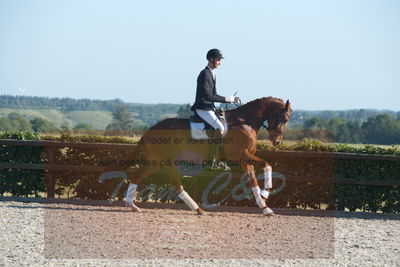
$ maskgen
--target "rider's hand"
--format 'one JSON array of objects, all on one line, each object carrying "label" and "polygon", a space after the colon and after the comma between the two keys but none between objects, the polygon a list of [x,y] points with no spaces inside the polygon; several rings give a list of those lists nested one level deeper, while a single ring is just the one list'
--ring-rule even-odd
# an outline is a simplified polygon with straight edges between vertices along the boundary
[{"label": "rider's hand", "polygon": [[226,98],[225,96],[225,101],[231,103],[233,103],[235,101],[235,97],[233,96],[227,96]]},{"label": "rider's hand", "polygon": [[237,104],[241,104],[241,101],[239,97],[234,97],[234,99],[233,103]]}]

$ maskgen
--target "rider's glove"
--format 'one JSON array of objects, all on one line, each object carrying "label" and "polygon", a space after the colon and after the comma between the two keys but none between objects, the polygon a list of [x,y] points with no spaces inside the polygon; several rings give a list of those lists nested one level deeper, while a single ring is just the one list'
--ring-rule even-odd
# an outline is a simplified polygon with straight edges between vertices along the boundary
[{"label": "rider's glove", "polygon": [[229,103],[233,103],[235,101],[235,97],[233,96],[227,96],[226,98],[225,96],[225,101]]}]

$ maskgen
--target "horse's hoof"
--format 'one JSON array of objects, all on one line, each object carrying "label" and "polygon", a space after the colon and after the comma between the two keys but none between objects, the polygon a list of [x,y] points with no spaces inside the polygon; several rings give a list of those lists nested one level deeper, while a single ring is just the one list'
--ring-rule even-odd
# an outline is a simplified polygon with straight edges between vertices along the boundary
[{"label": "horse's hoof", "polygon": [[197,211],[197,215],[206,215],[205,211],[200,208],[199,208],[195,211]]},{"label": "horse's hoof", "polygon": [[269,208],[267,207],[263,209],[263,215],[268,216],[274,216],[275,215],[274,212]]},{"label": "horse's hoof", "polygon": [[134,204],[135,203],[130,203],[126,202],[126,206],[130,207],[132,211],[137,212],[141,212],[141,209]]}]

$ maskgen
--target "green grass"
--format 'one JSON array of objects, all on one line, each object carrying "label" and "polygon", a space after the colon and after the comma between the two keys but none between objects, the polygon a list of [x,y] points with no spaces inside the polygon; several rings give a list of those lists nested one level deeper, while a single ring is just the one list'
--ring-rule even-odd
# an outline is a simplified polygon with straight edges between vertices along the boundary
[{"label": "green grass", "polygon": [[112,113],[108,111],[101,111],[99,110],[95,111],[73,111],[65,113],[65,118],[75,123],[73,124],[75,125],[79,123],[86,123],[91,125],[93,129],[105,129],[107,125],[111,122],[112,118]]}]

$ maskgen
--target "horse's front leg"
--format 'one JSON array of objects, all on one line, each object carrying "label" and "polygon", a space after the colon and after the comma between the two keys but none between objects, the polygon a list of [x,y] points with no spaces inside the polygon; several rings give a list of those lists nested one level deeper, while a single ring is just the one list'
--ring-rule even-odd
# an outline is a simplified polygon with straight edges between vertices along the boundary
[{"label": "horse's front leg", "polygon": [[264,184],[264,188],[260,190],[262,191],[260,193],[263,198],[268,199],[270,191],[272,187],[272,168],[269,163],[262,159],[250,153],[245,153],[245,157],[247,161],[251,161],[257,168],[255,169],[261,169],[263,172]]},{"label": "horse's front leg", "polygon": [[252,190],[254,196],[257,204],[263,211],[263,215],[274,215],[273,211],[267,207],[264,199],[267,199],[269,195],[269,191],[272,186],[272,169],[270,165],[263,160],[249,153],[248,157],[254,164],[258,166],[262,165],[264,180],[264,189],[261,190],[258,184],[254,169],[254,165],[247,164],[243,166],[250,180],[250,183]]},{"label": "horse's front leg", "polygon": [[272,187],[272,168],[267,162],[265,167],[265,164],[263,168],[262,167],[263,172],[264,184],[264,189],[262,189],[260,193],[263,198],[268,199],[270,191],[270,190]]}]

